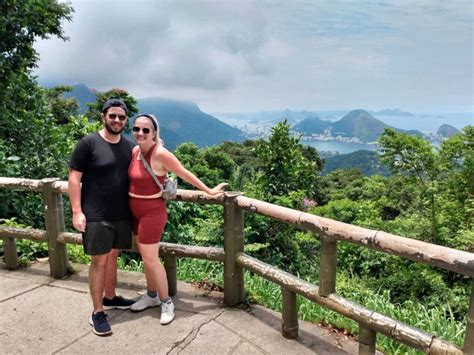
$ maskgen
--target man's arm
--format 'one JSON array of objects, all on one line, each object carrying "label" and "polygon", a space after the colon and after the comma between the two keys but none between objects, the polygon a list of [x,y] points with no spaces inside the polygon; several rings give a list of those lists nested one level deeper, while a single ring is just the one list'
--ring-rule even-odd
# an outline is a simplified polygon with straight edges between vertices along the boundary
[{"label": "man's arm", "polygon": [[79,231],[84,232],[86,225],[86,220],[85,216],[82,211],[81,202],[81,186],[82,172],[72,169],[70,169],[68,181],[68,192],[71,204],[72,211],[73,215],[73,226]]}]

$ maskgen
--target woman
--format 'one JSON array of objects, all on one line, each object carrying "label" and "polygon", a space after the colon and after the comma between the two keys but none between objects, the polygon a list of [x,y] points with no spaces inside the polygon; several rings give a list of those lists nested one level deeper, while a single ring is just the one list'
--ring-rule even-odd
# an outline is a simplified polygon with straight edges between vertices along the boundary
[{"label": "woman", "polygon": [[136,117],[132,131],[138,145],[133,150],[131,163],[129,169],[130,186],[129,191],[131,210],[134,218],[133,225],[138,248],[142,258],[147,282],[147,292],[142,298],[132,305],[131,310],[137,312],[147,308],[161,305],[161,316],[160,321],[161,325],[169,324],[174,318],[174,305],[168,294],[168,284],[165,270],[158,257],[159,244],[167,219],[166,202],[161,197],[162,192],[140,159],[141,153],[163,185],[167,174],[170,170],[182,179],[208,194],[213,195],[224,191],[223,188],[228,184],[222,183],[211,189],[192,173],[182,166],[178,159],[163,146],[163,142],[159,136],[159,127],[156,118],[152,115],[144,114]]}]

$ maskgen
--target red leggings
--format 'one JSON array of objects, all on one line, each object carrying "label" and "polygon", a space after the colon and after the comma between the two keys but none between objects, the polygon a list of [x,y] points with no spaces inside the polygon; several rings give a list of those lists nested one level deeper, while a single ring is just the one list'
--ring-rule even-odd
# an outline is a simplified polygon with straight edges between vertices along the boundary
[{"label": "red leggings", "polygon": [[138,241],[143,244],[155,244],[160,242],[167,220],[166,202],[162,198],[152,199],[141,199],[130,197],[130,206],[133,216],[133,230],[135,235],[137,235]]}]

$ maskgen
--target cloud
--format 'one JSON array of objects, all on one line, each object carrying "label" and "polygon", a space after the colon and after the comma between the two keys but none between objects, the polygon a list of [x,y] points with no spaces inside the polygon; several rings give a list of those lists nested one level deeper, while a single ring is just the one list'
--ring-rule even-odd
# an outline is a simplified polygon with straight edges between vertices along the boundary
[{"label": "cloud", "polygon": [[141,82],[158,87],[192,87],[207,90],[227,89],[235,85],[236,77],[248,73],[254,75],[267,75],[271,66],[262,65],[261,50],[268,40],[265,34],[265,22],[263,17],[253,13],[250,4],[243,3],[239,10],[240,14],[250,14],[242,19],[229,20],[234,12],[234,6],[218,4],[214,2],[200,2],[198,7],[195,2],[162,3],[158,2],[144,2],[130,3],[121,1],[117,3],[103,2],[74,3],[76,13],[73,23],[66,25],[66,32],[70,37],[71,41],[58,45],[58,41],[42,41],[37,46],[42,58],[38,74],[51,80],[72,82],[83,81],[95,86],[102,87],[113,81],[125,86]]},{"label": "cloud", "polygon": [[65,24],[65,33],[72,39],[68,42],[53,40],[41,41],[36,45],[41,59],[37,73],[41,79],[63,83],[81,82],[101,90],[122,86],[137,97],[162,96],[194,101],[206,109],[217,111],[292,108],[348,108],[352,106],[369,108],[399,107],[406,110],[422,110],[446,107],[463,107],[472,111],[473,83],[473,15],[470,1],[438,2],[419,0],[365,2],[345,0],[325,1],[261,1],[245,0],[207,1],[203,0],[151,1],[78,1],[72,2],[76,12],[72,23]]}]

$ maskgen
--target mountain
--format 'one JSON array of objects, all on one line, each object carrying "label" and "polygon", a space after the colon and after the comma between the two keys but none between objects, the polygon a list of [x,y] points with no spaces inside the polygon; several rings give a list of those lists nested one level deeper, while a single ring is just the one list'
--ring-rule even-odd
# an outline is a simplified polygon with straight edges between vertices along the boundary
[{"label": "mountain", "polygon": [[325,158],[325,162],[323,172],[324,175],[338,169],[351,169],[353,168],[358,169],[366,176],[375,175],[375,174],[387,176],[390,174],[386,166],[382,164],[376,151],[360,150],[347,154],[343,154]]},{"label": "mountain", "polygon": [[79,103],[80,109],[80,113],[85,113],[88,108],[86,104],[89,103],[94,103],[96,100],[96,95],[94,91],[90,89],[84,84],[76,84],[72,86],[74,87],[73,91],[64,93],[64,97],[67,98],[75,97]]},{"label": "mountain", "polygon": [[406,131],[392,127],[379,120],[366,111],[361,109],[351,111],[339,120],[334,122],[320,120],[319,118],[308,118],[293,126],[292,130],[308,135],[315,134],[320,134],[329,129],[333,137],[341,136],[346,138],[355,137],[364,142],[371,142],[376,141],[383,132],[385,128],[392,128],[399,132],[404,132],[408,134],[424,137],[423,133],[417,130],[412,130]]},{"label": "mountain", "polygon": [[[201,111],[195,103],[182,101],[171,100],[160,98],[146,98],[144,99],[137,99],[137,105],[140,113],[148,113],[156,115],[159,119],[160,125],[160,134],[167,148],[174,150],[179,144],[190,141],[200,147],[216,145],[224,141],[229,141],[240,142],[245,140],[243,132],[220,121],[214,117]],[[83,84],[76,84],[73,91],[63,94],[67,98],[74,97],[79,101],[81,113],[84,113],[87,109],[86,103],[96,101],[96,93]]]},{"label": "mountain", "polygon": [[291,124],[295,124],[303,120],[312,116],[314,116],[314,113],[307,111],[294,111],[287,109],[285,109],[285,110],[279,113],[275,114],[274,118],[268,121],[272,123],[277,123],[285,119]]},{"label": "mountain", "polygon": [[245,139],[243,132],[220,121],[214,117],[201,111],[195,103],[158,98],[148,98],[138,100],[139,111],[145,113],[150,113],[155,115],[159,118],[160,125],[163,129],[163,138],[169,147],[165,133],[166,129],[175,133],[185,141],[190,141],[200,147],[211,146],[218,144],[224,141],[243,142]]},{"label": "mountain", "polygon": [[437,135],[447,138],[448,138],[460,132],[458,129],[452,126],[447,124],[444,124],[440,126],[437,131]]},{"label": "mountain", "polygon": [[312,118],[307,118],[293,126],[292,130],[302,133],[304,135],[309,136],[313,134],[323,134],[325,129],[332,125],[332,122],[322,120],[317,117],[310,117]]},{"label": "mountain", "polygon": [[390,127],[390,126],[377,119],[364,110],[353,110],[338,121],[334,122],[332,126],[332,135],[336,136],[340,135],[346,137],[356,137],[365,142],[372,142],[377,140],[379,136],[383,133],[384,129]]}]

